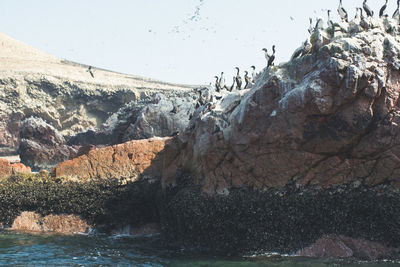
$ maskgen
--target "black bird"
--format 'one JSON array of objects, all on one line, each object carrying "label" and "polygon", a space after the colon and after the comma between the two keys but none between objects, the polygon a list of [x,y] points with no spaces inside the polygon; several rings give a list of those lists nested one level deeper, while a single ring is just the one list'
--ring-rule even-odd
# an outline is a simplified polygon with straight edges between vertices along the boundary
[{"label": "black bird", "polygon": [[177,114],[177,113],[179,110],[180,109],[176,106],[173,106],[173,108],[170,112],[170,113]]},{"label": "black bird", "polygon": [[340,0],[340,2],[339,6],[337,10],[341,19],[347,22],[348,22],[348,15],[347,11],[343,8],[342,4],[342,0]]},{"label": "black bird", "polygon": [[232,86],[231,86],[229,91],[232,92],[233,88],[234,89],[236,81],[236,78],[237,77],[233,76],[233,82]]},{"label": "black bird", "polygon": [[275,45],[272,46],[273,53],[269,58],[267,68],[268,68],[273,65],[273,63],[275,59],[275,51],[276,53],[275,49]]},{"label": "black bird", "polygon": [[312,34],[314,30],[314,27],[312,26],[313,22],[312,23],[312,18],[309,18],[310,24],[308,31],[310,35],[311,34]]},{"label": "black bird", "polygon": [[245,81],[245,85],[244,89],[248,89],[252,87],[252,84],[251,79],[248,75],[248,71],[244,71],[245,73],[244,77]]},{"label": "black bird", "polygon": [[328,27],[334,29],[334,25],[332,19],[331,21],[330,14],[331,10],[327,10],[328,19],[327,23]]},{"label": "black bird", "polygon": [[367,17],[373,17],[374,12],[373,12],[367,4],[367,2],[366,4],[367,0],[364,0],[363,5],[364,10],[366,13]]},{"label": "black bird", "polygon": [[242,80],[239,74],[240,71],[238,67],[235,68],[237,69],[236,82],[237,86],[235,87],[239,90],[241,90],[242,82]]},{"label": "black bird", "polygon": [[397,3],[397,7],[394,13],[393,14],[392,18],[396,19],[400,19],[400,14],[399,10],[400,6],[400,0],[398,0]]},{"label": "black bird", "polygon": [[256,72],[256,68],[253,64],[253,66],[251,66],[252,70],[252,83],[255,83],[256,77],[257,76]]},{"label": "black bird", "polygon": [[219,77],[217,76],[213,77],[216,79],[215,86],[216,91],[219,92],[220,92],[221,88],[219,82]]},{"label": "black bird", "polygon": [[386,0],[385,5],[381,7],[383,8],[380,9],[379,15],[380,19],[383,15],[385,10],[386,10],[388,2],[388,0]]},{"label": "black bird", "polygon": [[93,79],[94,77],[94,75],[92,71],[92,66],[89,66],[87,72],[89,72],[92,77]]}]

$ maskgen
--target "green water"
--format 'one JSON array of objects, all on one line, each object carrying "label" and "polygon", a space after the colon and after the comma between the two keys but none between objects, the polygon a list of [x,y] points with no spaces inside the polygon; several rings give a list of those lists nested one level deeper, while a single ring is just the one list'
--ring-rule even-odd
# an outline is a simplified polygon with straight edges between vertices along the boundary
[{"label": "green water", "polygon": [[274,267],[295,266],[299,267],[354,266],[367,266],[371,267],[390,266],[400,266],[400,262],[357,262],[309,259],[294,257],[288,257],[274,256],[233,258],[223,257],[208,257],[199,255],[195,252],[178,249],[171,250],[164,247],[157,236],[136,238],[130,237],[87,235],[70,236],[66,235],[34,234],[19,233],[3,231],[0,235],[0,266],[103,266],[195,266],[204,267],[208,266],[229,267],[237,266],[243,267],[269,266]]}]

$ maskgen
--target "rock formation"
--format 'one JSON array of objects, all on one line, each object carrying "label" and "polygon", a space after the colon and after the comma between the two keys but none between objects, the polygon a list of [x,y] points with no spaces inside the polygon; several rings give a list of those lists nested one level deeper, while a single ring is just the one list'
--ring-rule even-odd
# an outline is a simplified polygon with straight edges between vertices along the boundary
[{"label": "rock formation", "polygon": [[[0,33],[0,155],[14,154],[19,146],[19,130],[22,121],[30,117],[40,118],[53,127],[68,141],[72,136],[81,133],[78,137],[72,139],[70,144],[84,145],[93,144],[114,144],[136,138],[151,137],[160,135],[167,136],[178,130],[183,130],[196,103],[196,94],[193,87],[172,84],[135,76],[122,74],[95,68],[92,68],[95,73],[95,79],[86,71],[88,66],[58,59],[12,39],[4,34]],[[179,107],[181,111],[176,114],[170,113],[166,108],[172,110],[174,106]],[[159,105],[154,104],[147,106],[155,101],[160,101]]]},{"label": "rock formation", "polygon": [[367,32],[352,21],[344,30],[315,32],[312,52],[286,63],[264,70],[252,89],[231,94],[216,104],[214,109],[201,108],[197,110],[186,131],[177,137],[166,148],[162,182],[166,195],[161,217],[163,233],[169,238],[184,244],[206,247],[212,251],[246,252],[259,250],[292,253],[313,243],[328,233],[377,242],[386,247],[400,247],[400,193],[400,127],[400,33],[398,21],[385,18],[381,19],[368,18],[370,28]]},{"label": "rock formation", "polygon": [[3,179],[8,177],[15,173],[31,173],[31,171],[30,167],[28,167],[20,163],[11,163],[6,159],[0,158],[0,179]]},{"label": "rock formation", "polygon": [[166,184],[174,180],[175,174],[174,170],[182,168],[188,170],[194,175],[196,183],[202,186],[203,190],[208,193],[223,192],[229,188],[245,186],[260,190],[267,188],[281,188],[292,183],[299,187],[308,185],[326,188],[338,185],[354,183],[368,185],[387,183],[396,188],[400,188],[399,172],[400,168],[399,124],[400,120],[398,99],[400,90],[400,41],[395,20],[373,20],[375,27],[366,32],[361,30],[333,37],[316,52],[263,72],[253,89],[222,99],[214,110],[196,117],[191,124],[192,129],[179,137],[176,149],[177,157],[171,157],[171,164],[166,164],[165,179]]},{"label": "rock formation", "polygon": [[84,181],[100,179],[117,179],[123,181],[134,181],[140,178],[148,178],[151,180],[159,180],[161,176],[161,172],[163,161],[162,153],[166,144],[171,138],[168,137],[164,138],[154,138],[142,140],[136,140],[117,145],[91,150],[85,155],[80,156],[72,160],[63,162],[53,169],[52,174],[55,177],[61,177],[73,180]]},{"label": "rock formation", "polygon": [[34,212],[22,212],[14,221],[10,230],[24,231],[45,232],[70,233],[68,234],[77,233],[85,233],[89,229],[89,225],[83,220],[79,216],[69,215],[52,215],[42,216]]},{"label": "rock formation", "polygon": [[19,135],[20,139],[19,152],[21,160],[24,164],[31,166],[34,170],[38,171],[42,169],[48,169],[61,162],[67,160],[77,152],[72,147],[68,147],[64,138],[56,129],[39,118],[28,118],[21,123]]}]

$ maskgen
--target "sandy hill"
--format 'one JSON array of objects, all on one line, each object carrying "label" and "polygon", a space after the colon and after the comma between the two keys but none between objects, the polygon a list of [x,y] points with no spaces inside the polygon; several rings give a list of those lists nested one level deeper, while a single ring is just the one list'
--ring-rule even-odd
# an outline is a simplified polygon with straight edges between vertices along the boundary
[{"label": "sandy hill", "polygon": [[96,78],[92,78],[87,71],[88,66],[86,65],[59,59],[56,57],[48,54],[14,39],[0,32],[0,75],[3,77],[14,76],[11,74],[41,74],[48,75],[64,79],[66,78],[71,81],[97,84],[102,85],[124,85],[137,88],[146,88],[168,90],[173,90],[186,89],[190,86],[178,85],[172,84],[146,78],[94,68],[93,69]]}]

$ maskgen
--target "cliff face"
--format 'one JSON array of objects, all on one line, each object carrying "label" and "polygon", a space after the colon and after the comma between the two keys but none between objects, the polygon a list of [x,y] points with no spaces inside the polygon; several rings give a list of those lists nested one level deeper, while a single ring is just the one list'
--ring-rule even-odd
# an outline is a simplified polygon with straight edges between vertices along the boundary
[{"label": "cliff face", "polygon": [[[308,185],[326,188],[344,184],[368,185],[387,184],[400,189],[399,171],[400,163],[399,131],[400,109],[398,101],[400,89],[400,42],[397,21],[385,20],[370,20],[371,29],[365,31],[352,22],[347,33],[337,31],[334,36],[324,40],[319,50],[263,72],[254,87],[223,99],[214,110],[201,113],[190,122],[192,130],[179,137],[170,163],[164,171],[165,184],[173,183],[177,169],[187,169],[194,177],[194,182],[202,186],[204,192],[212,193],[228,193],[230,188],[245,186],[260,190],[268,188],[281,188],[291,184],[299,187]],[[313,35],[327,34],[324,30]]]},{"label": "cliff face", "polygon": [[[0,32],[0,154],[10,154],[15,153],[19,146],[19,130],[21,121],[32,116],[43,119],[67,139],[81,132],[80,135],[71,140],[71,144],[104,144],[117,143],[139,137],[144,137],[148,138],[159,134],[168,135],[178,130],[182,131],[186,125],[190,114],[193,110],[195,103],[193,87],[170,84],[149,79],[92,68],[93,78],[87,70],[88,66],[61,60],[46,54],[12,39]],[[170,109],[166,112],[157,103],[161,98]],[[149,115],[148,111],[143,108],[150,104],[155,105],[154,111]],[[169,113],[175,105],[182,107],[180,113]],[[129,128],[130,133],[124,136],[125,131]]]}]

